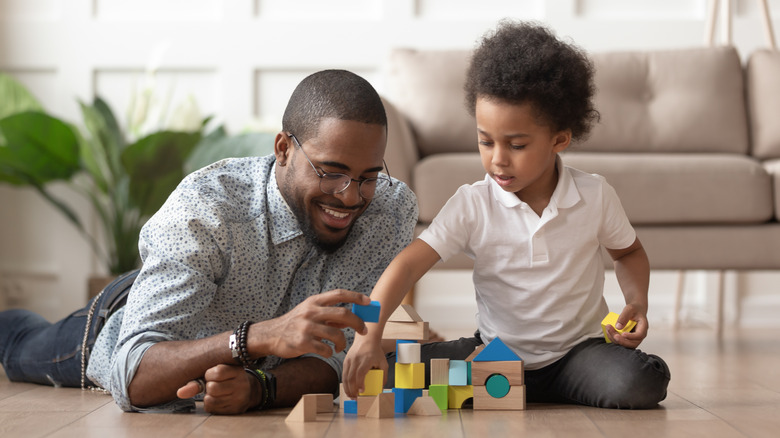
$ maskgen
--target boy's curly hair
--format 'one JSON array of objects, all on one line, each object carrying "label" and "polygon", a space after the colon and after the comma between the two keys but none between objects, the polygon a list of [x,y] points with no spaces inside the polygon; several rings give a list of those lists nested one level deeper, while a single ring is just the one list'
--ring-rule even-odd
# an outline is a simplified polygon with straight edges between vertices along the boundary
[{"label": "boy's curly hair", "polygon": [[593,80],[594,66],[585,51],[572,44],[568,44],[556,38],[552,31],[540,24],[502,20],[494,31],[486,33],[480,45],[473,54],[467,74],[465,86],[467,108],[471,115],[475,114],[476,102],[478,98],[494,99],[512,104],[530,103],[543,124],[547,124],[554,132],[570,129],[574,140],[584,140],[595,122],[600,118],[592,100],[596,89]]}]

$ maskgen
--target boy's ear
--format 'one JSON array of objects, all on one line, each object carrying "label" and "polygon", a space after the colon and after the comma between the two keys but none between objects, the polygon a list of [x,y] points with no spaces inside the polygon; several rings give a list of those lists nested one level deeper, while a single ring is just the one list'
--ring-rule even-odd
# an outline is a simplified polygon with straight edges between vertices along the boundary
[{"label": "boy's ear", "polygon": [[571,142],[572,136],[571,130],[566,130],[556,133],[554,136],[553,150],[555,153],[559,153],[565,150],[569,146]]},{"label": "boy's ear", "polygon": [[292,141],[289,135],[282,131],[277,134],[275,138],[274,150],[274,154],[276,158],[277,165],[282,167],[286,165],[290,152],[292,148]]}]

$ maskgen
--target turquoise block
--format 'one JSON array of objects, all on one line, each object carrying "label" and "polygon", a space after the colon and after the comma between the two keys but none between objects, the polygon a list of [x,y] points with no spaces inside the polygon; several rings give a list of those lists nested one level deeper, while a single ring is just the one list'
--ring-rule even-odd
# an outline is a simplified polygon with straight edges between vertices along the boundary
[{"label": "turquoise block", "polygon": [[377,301],[371,301],[370,305],[365,305],[352,304],[352,312],[359,316],[365,322],[372,322],[376,323],[379,319],[380,309],[380,303]]},{"label": "turquoise block", "polygon": [[357,414],[358,412],[357,405],[357,401],[355,400],[345,400],[344,403],[344,413],[347,414]]},{"label": "turquoise block", "polygon": [[449,386],[465,386],[469,384],[468,373],[468,366],[465,360],[449,360]]},{"label": "turquoise block", "polygon": [[508,379],[504,376],[500,374],[493,374],[487,379],[486,384],[486,389],[489,395],[494,398],[501,398],[507,395],[510,390],[510,385]]}]

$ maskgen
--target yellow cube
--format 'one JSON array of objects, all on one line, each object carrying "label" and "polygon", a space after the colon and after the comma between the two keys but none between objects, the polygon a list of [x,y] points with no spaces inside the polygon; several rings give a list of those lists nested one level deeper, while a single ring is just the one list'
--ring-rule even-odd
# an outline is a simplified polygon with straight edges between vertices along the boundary
[{"label": "yellow cube", "polygon": [[[607,343],[612,343],[607,333],[607,326],[611,325],[614,327],[620,315],[614,312],[610,312],[601,322],[602,329]],[[619,330],[615,328],[618,333],[629,332],[636,326],[636,321],[630,320],[629,321],[624,328]]]},{"label": "yellow cube", "polygon": [[359,396],[375,396],[381,393],[383,389],[383,371],[380,369],[370,369],[366,375],[364,381],[364,392],[359,393]]},{"label": "yellow cube", "polygon": [[395,363],[395,387],[405,389],[421,389],[425,387],[425,363],[408,363],[410,364]]},{"label": "yellow cube", "polygon": [[448,386],[448,409],[461,409],[465,401],[469,399],[474,397],[474,392],[473,385],[468,385],[464,386]]}]

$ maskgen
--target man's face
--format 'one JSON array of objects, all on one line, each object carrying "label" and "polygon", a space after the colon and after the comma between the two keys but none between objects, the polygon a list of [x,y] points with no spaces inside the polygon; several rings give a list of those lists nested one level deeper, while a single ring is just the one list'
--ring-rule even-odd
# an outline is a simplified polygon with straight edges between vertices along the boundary
[{"label": "man's face", "polygon": [[321,122],[316,137],[304,141],[298,149],[292,138],[284,132],[277,135],[275,153],[277,157],[277,180],[281,193],[297,218],[305,235],[325,251],[334,251],[343,245],[353,224],[368,206],[369,202],[358,194],[358,182],[352,181],[343,193],[325,194],[320,190],[320,179],[306,159],[306,154],[319,173],[338,173],[345,174],[356,180],[374,177],[383,169],[383,158],[386,142],[386,127],[379,125],[328,118]]}]

